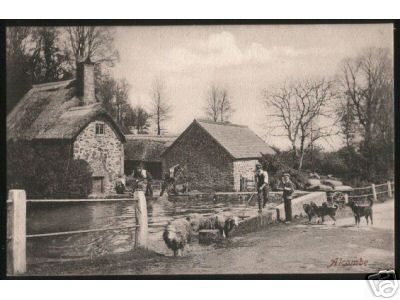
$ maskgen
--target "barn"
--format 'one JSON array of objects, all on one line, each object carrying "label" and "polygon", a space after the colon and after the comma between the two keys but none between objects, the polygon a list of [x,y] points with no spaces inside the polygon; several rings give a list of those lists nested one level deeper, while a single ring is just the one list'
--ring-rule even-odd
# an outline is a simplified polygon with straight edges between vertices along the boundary
[{"label": "barn", "polygon": [[176,136],[169,136],[163,135],[163,136],[143,134],[132,134],[128,135],[125,135],[126,139],[125,150],[125,175],[131,175],[133,170],[140,164],[143,164],[144,168],[149,171],[153,178],[158,180],[162,179],[162,173],[161,155],[167,147],[169,147],[176,138]]},{"label": "barn", "polygon": [[167,169],[173,165],[180,164],[185,168],[185,179],[189,183],[190,189],[203,191],[207,190],[218,191],[240,191],[240,177],[254,179],[255,166],[262,154],[273,154],[274,150],[270,147],[258,136],[246,126],[229,123],[220,123],[207,120],[199,120],[195,119],[190,125],[162,154],[162,161],[163,169]]},{"label": "barn", "polygon": [[95,94],[94,65],[89,60],[78,64],[76,78],[71,80],[34,85],[24,96],[7,117],[7,140],[24,141],[43,147],[43,155],[50,152],[45,149],[58,148],[59,157],[49,157],[49,159],[63,159],[62,154],[74,159],[81,159],[87,161],[92,171],[92,193],[108,193],[114,191],[114,183],[118,176],[123,174],[124,168],[124,148],[125,138],[123,133],[116,123],[97,100]]}]

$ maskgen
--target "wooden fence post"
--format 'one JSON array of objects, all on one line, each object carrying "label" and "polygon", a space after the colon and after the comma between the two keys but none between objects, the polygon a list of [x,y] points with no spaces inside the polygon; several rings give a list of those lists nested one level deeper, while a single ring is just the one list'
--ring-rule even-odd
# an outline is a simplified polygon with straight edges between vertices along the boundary
[{"label": "wooden fence post", "polygon": [[393,195],[392,196],[391,182],[389,181],[387,182],[388,188],[388,196],[390,199]]},{"label": "wooden fence post", "polygon": [[18,275],[26,273],[26,195],[25,190],[9,190],[9,206],[7,210],[7,273],[10,275]]},{"label": "wooden fence post", "polygon": [[147,248],[148,232],[148,227],[147,208],[145,195],[142,190],[138,190],[134,192],[134,199],[137,200],[135,207],[136,226],[135,244],[135,248]]},{"label": "wooden fence post", "polygon": [[372,192],[373,196],[373,200],[376,201],[377,201],[377,196],[376,191],[375,184],[371,184]]}]

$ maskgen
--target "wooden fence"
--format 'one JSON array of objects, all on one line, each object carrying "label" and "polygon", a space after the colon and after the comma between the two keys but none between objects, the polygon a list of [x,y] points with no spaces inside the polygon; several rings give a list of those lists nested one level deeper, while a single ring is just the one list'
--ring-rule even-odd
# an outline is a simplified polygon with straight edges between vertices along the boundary
[{"label": "wooden fence", "polygon": [[[20,275],[26,273],[27,268],[26,257],[26,239],[31,238],[46,237],[68,235],[107,231],[135,228],[136,232],[135,237],[135,248],[147,248],[148,232],[147,210],[146,199],[143,191],[136,191],[133,198],[113,199],[55,199],[27,200],[25,190],[10,190],[7,202],[7,274],[12,275]],[[33,203],[73,203],[79,202],[83,203],[92,202],[120,202],[122,201],[133,201],[135,204],[135,214],[136,224],[121,227],[103,228],[92,229],[61,232],[55,232],[26,235],[26,207],[28,202]]]},{"label": "wooden fence", "polygon": [[387,197],[391,198],[393,197],[394,189],[394,182],[392,182],[388,181],[388,182],[380,184],[377,185],[373,184],[370,186],[358,188],[353,188],[353,192],[352,190],[346,198],[351,199],[355,201],[364,201],[368,199],[372,199],[373,201],[377,201],[383,199]]}]

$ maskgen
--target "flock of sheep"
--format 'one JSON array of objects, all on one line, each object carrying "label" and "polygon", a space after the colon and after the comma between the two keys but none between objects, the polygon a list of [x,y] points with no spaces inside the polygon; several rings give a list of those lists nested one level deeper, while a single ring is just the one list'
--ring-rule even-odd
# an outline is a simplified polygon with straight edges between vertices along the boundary
[{"label": "flock of sheep", "polygon": [[220,235],[227,238],[233,230],[238,226],[239,221],[237,216],[228,215],[221,213],[208,216],[201,215],[197,213],[193,213],[185,218],[176,219],[169,222],[166,226],[163,233],[163,238],[167,247],[173,251],[175,256],[181,255],[187,243],[190,243],[193,235],[204,229],[214,229],[219,230]]}]

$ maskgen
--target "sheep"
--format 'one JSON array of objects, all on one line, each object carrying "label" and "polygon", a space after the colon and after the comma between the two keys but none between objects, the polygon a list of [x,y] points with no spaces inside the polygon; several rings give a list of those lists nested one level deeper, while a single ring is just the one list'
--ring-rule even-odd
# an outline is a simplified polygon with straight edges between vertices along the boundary
[{"label": "sheep", "polygon": [[226,237],[229,237],[233,230],[234,230],[238,227],[239,223],[239,218],[236,216],[230,216],[226,218],[224,228],[224,232]]},{"label": "sheep", "polygon": [[238,217],[237,216],[227,215],[222,213],[218,213],[220,214],[215,215],[215,229],[219,230],[223,237],[229,237],[230,233],[235,229],[238,227],[239,221]]},{"label": "sheep", "polygon": [[214,224],[214,220],[212,220],[208,217],[197,213],[193,213],[186,217],[186,220],[190,223],[191,227],[193,233],[195,233],[202,229],[213,229]]},{"label": "sheep", "polygon": [[216,214],[207,217],[196,213],[189,215],[186,219],[190,224],[193,232],[197,232],[203,229],[218,229],[223,237],[227,237],[238,225],[238,217],[234,216],[228,216],[222,213]]},{"label": "sheep", "polygon": [[183,219],[177,219],[169,222],[166,226],[163,233],[163,238],[166,245],[169,249],[173,250],[175,258],[180,254],[182,255],[184,249],[187,243],[191,242],[191,228],[190,224],[187,220]]}]

